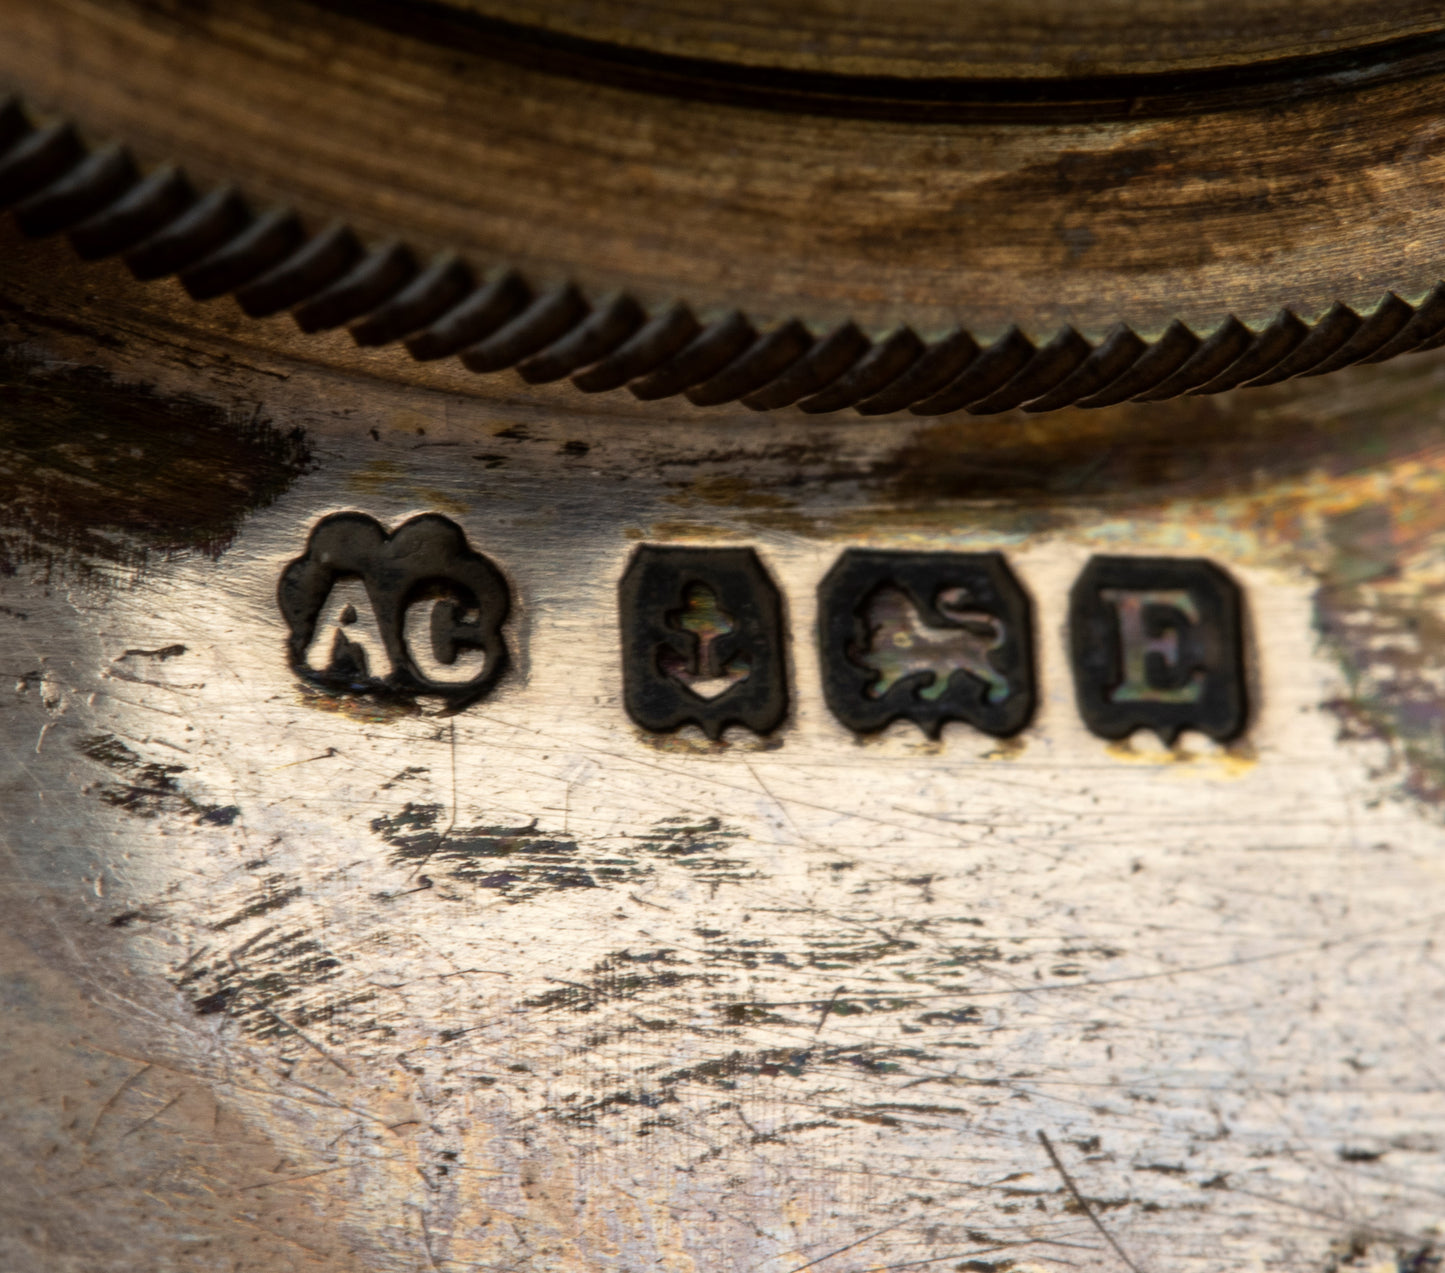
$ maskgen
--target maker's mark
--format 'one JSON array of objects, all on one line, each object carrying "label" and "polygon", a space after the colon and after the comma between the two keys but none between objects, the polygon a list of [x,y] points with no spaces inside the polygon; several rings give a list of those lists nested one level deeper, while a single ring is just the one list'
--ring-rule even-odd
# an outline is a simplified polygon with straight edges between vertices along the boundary
[{"label": "maker's mark", "polygon": [[348,511],[324,518],[311,532],[305,553],[286,566],[278,590],[278,602],[289,629],[288,654],[293,671],[306,682],[329,693],[442,698],[453,711],[474,702],[493,686],[504,670],[509,656],[502,631],[510,606],[510,593],[502,573],[488,558],[469,547],[462,529],[445,517],[429,514],[410,519],[391,534],[369,515]]}]

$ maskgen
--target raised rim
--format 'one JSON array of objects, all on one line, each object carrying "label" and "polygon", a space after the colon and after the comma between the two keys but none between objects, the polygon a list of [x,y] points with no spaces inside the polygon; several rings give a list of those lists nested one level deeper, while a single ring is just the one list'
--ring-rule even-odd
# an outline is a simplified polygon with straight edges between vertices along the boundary
[{"label": "raised rim", "polygon": [[568,379],[585,393],[626,387],[642,401],[682,394],[699,407],[735,402],[759,411],[795,406],[808,414],[852,408],[862,415],[1033,412],[1170,398],[1268,384],[1445,345],[1445,281],[1414,305],[1390,291],[1365,310],[1338,302],[1312,323],[1287,308],[1253,329],[1232,316],[1210,331],[1197,332],[1177,320],[1151,341],[1122,323],[1095,342],[1066,324],[1047,340],[1033,341],[1016,327],[985,345],[962,327],[929,341],[906,325],[876,339],[849,322],[819,332],[797,319],[764,327],[738,309],[705,322],[685,303],[650,308],[629,294],[593,297],[571,282],[545,287],[513,268],[501,267],[480,275],[457,254],[443,253],[426,262],[399,239],[367,244],[343,222],[311,227],[289,208],[257,208],[231,185],[198,187],[174,164],[144,171],[124,145],[89,145],[69,121],[35,122],[14,97],[0,106],[0,207],[11,208],[22,231],[31,236],[65,233],[84,260],[120,255],[138,280],[176,276],[196,301],[230,294],[254,319],[289,311],[305,333],[347,327],[358,346],[400,342],[419,361],[456,356],[470,370],[484,374],[514,368],[531,384]]}]

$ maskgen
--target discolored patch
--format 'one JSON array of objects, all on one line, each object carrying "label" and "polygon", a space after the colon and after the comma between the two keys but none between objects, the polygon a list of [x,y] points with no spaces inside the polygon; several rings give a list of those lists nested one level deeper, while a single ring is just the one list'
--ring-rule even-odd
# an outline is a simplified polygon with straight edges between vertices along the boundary
[{"label": "discolored patch", "polygon": [[230,827],[241,813],[236,805],[207,805],[198,801],[179,784],[179,776],[188,770],[184,764],[146,760],[111,734],[100,734],[81,739],[77,745],[81,753],[110,771],[115,779],[101,784],[97,793],[105,803],[133,816],[150,819],[162,815],[188,817],[198,825]]},{"label": "discolored patch", "polygon": [[[366,989],[336,993],[322,989],[342,975],[343,961],[319,939],[302,928],[268,926],[231,948],[200,952],[179,969],[171,980],[189,999],[198,1016],[223,1015],[237,1023],[243,1031],[256,1038],[300,1040],[302,1047],[318,1033],[332,1043],[331,1034],[357,1036],[371,1029],[364,1007],[377,997]],[[261,909],[286,893],[272,881],[265,881],[259,901]],[[237,921],[262,912],[254,906],[237,915]]]},{"label": "discolored patch", "polygon": [[1077,502],[1092,508],[1130,508],[1164,499],[1235,497],[1312,476],[1340,476],[1429,448],[1438,440],[1438,426],[1408,363],[1375,372],[1384,386],[1371,401],[1368,417],[1349,408],[1312,412],[1284,399],[1284,387],[1231,397],[1187,397],[1168,404],[1126,403],[1098,412],[1074,408],[1039,417],[941,421],[912,431],[900,445],[872,460],[869,477],[884,487],[891,501],[915,511],[941,501],[987,500],[1002,524],[1048,526],[1052,513]]},{"label": "discolored patch", "polygon": [[10,350],[0,358],[0,572],[12,575],[21,564],[35,563],[69,577],[118,582],[141,575],[153,560],[191,551],[218,557],[234,539],[246,515],[273,502],[310,466],[311,454],[301,430],[277,430],[257,407],[240,415],[194,396],[163,396],[148,386],[123,382],[96,368],[40,362]]},{"label": "discolored patch", "polygon": [[1346,691],[1325,705],[1340,721],[1342,740],[1374,740],[1388,747],[1389,765],[1399,773],[1399,791],[1438,811],[1445,807],[1445,738],[1439,729],[1445,694],[1441,689],[1445,643],[1445,587],[1439,567],[1445,560],[1445,517],[1438,509],[1438,498],[1428,501],[1404,495],[1391,503],[1371,503],[1328,517],[1325,528],[1330,551],[1315,598],[1317,630],[1345,673]]},{"label": "discolored patch", "polygon": [[575,839],[540,832],[536,822],[521,826],[482,825],[458,828],[446,825],[441,805],[408,803],[400,812],[372,820],[372,830],[394,849],[393,864],[412,868],[413,874],[428,871],[473,888],[493,891],[510,902],[521,903],[570,889],[592,889],[636,880],[650,874],[650,867],[622,854],[585,852]]}]

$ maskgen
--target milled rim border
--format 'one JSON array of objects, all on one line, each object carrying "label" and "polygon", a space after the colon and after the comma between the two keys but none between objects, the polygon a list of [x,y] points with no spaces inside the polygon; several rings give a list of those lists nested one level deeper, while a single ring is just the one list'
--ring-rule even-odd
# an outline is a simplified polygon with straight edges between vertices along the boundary
[{"label": "milled rim border", "polygon": [[705,323],[685,301],[651,309],[625,293],[593,298],[573,283],[543,289],[506,265],[479,275],[455,253],[423,262],[400,240],[366,244],[343,222],[310,228],[288,207],[257,210],[231,185],[199,189],[173,164],[143,172],[125,146],[88,144],[70,121],[36,123],[13,97],[0,106],[0,209],[10,208],[25,235],[66,234],[83,260],[120,256],[139,281],[175,276],[196,301],[232,294],[248,316],[258,318],[289,311],[304,333],[346,327],[361,347],[401,342],[418,362],[452,357],[477,374],[513,368],[532,385],[565,380],[588,394],[626,387],[641,401],[683,395],[698,407],[738,402],[758,412],[792,406],[813,415],[851,408],[862,415],[1031,412],[1208,394],[1317,374],[1445,345],[1445,281],[1414,305],[1388,291],[1367,311],[1336,303],[1312,324],[1286,308],[1254,329],[1232,315],[1211,332],[1196,332],[1177,319],[1151,341],[1121,322],[1095,343],[1068,325],[1044,342],[1032,341],[1016,327],[984,347],[963,327],[930,342],[905,325],[875,339],[850,321],[817,334],[799,318],[764,327],[737,309]]}]

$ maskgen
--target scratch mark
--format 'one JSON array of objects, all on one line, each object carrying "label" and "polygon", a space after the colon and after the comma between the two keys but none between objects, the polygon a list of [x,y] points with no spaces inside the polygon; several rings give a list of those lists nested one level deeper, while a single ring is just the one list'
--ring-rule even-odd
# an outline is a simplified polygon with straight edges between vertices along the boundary
[{"label": "scratch mark", "polygon": [[388,1124],[385,1120],[365,1110],[337,1099],[322,1089],[313,1086],[289,1074],[278,1075],[285,1082],[309,1092],[318,1099],[311,1101],[286,1093],[278,1093],[273,1089],[265,1087],[252,1087],[234,1080],[225,1080],[227,1086],[235,1090],[268,1097],[279,1095],[302,1104],[328,1109],[338,1109],[345,1110],[362,1119],[394,1132],[394,1128],[407,1125],[407,1123]]},{"label": "scratch mark", "polygon": [[427,1222],[425,1209],[415,1204],[409,1203],[404,1205],[410,1206],[417,1211],[422,1233],[424,1250],[430,1267],[434,1273],[440,1273],[432,1248],[432,1242],[429,1227]]},{"label": "scratch mark", "polygon": [[[1419,919],[1391,927],[1382,926],[1351,935],[1285,947],[1271,952],[1204,963],[1182,965],[1153,972],[1067,982],[1048,982],[968,991],[967,998],[979,998],[1015,995],[1033,995],[1058,991],[1077,991],[1105,986],[1146,982],[1232,969],[1358,945],[1385,935],[1396,936],[1407,931],[1439,923],[1445,916],[1445,912],[1433,912]],[[931,994],[901,994],[895,997],[901,1002],[921,1002],[932,999],[959,997],[958,990]],[[760,1006],[772,1007],[806,1007],[816,1000],[760,1000]]]},{"label": "scratch mark", "polygon": [[97,1113],[86,1136],[85,1142],[88,1146],[92,1141],[100,1123],[105,1116],[115,1105],[126,1090],[152,1069],[151,1063],[145,1063],[142,1068],[123,1080]]},{"label": "scratch mark", "polygon": [[319,755],[273,767],[273,772],[334,757],[339,755],[338,749],[332,745]]},{"label": "scratch mark", "polygon": [[841,994],[846,990],[845,986],[839,984],[834,990],[830,998],[824,1006],[814,1031],[814,1038],[817,1038],[823,1026]]},{"label": "scratch mark", "polygon": [[315,1052],[354,1080],[357,1076],[346,1064],[323,1048],[297,1027],[270,1008],[262,1005],[261,1010],[285,1029],[293,1033]]},{"label": "scratch mark", "polygon": [[[528,733],[548,744],[560,747],[564,745],[595,755],[614,765],[623,764],[636,769],[651,770],[697,783],[700,776],[695,772],[624,754],[574,738],[564,739],[546,730],[528,728],[511,721],[477,712],[475,718],[514,733]],[[951,841],[953,837],[945,833],[889,820],[854,810],[846,815],[850,818],[868,824],[914,834],[926,834]],[[750,786],[722,780],[713,774],[705,779],[709,788],[724,791],[735,791],[754,797],[761,784]],[[834,806],[790,796],[789,803],[798,808],[822,812],[837,817],[839,810]],[[786,814],[785,808],[775,797],[771,797]],[[808,843],[816,846],[816,841],[802,837]]]},{"label": "scratch mark", "polygon": [[[1226,1183],[1225,1187],[1232,1193],[1267,1202],[1272,1205],[1325,1221],[1324,1225],[1315,1227],[1321,1231],[1332,1232],[1350,1222],[1345,1214],[1322,1207],[1311,1206],[1260,1190],[1254,1190]],[[1399,1229],[1356,1223],[1354,1229],[1373,1240],[1406,1245],[1416,1240],[1416,1236]]]},{"label": "scratch mark", "polygon": [[882,1235],[897,1229],[910,1221],[912,1217],[908,1217],[891,1225],[868,1234],[844,1246],[831,1251],[793,1269],[790,1273],[802,1273],[831,1258],[862,1245]]},{"label": "scratch mark", "polygon": [[786,802],[780,799],[762,779],[750,761],[744,759],[744,766],[763,793],[772,801],[796,836],[806,844],[816,848],[821,846],[800,827],[794,818]]},{"label": "scratch mark", "polygon": [[356,1123],[345,1129],[326,1143],[326,1148],[329,1150],[333,1149],[342,1138],[354,1132],[362,1129],[362,1124]]},{"label": "scratch mark", "polygon": [[253,1184],[238,1187],[235,1192],[239,1193],[289,1184],[298,1181],[308,1179],[346,1169],[350,1164],[343,1163],[309,1172],[290,1175],[275,1180],[258,1182]]},{"label": "scratch mark", "polygon": [[454,719],[450,723],[450,748],[452,791],[451,821],[443,837],[450,834],[455,827],[458,813],[456,727]]},{"label": "scratch mark", "polygon": [[119,667],[112,666],[101,674],[106,678],[114,678],[125,682],[173,692],[204,689],[204,683],[166,683],[139,676]]},{"label": "scratch mark", "polygon": [[427,865],[440,847],[445,844],[455,829],[458,818],[458,798],[456,732],[455,719],[449,722],[449,747],[450,753],[452,794],[450,819],[446,828],[436,838],[435,844],[417,864],[407,878],[412,880]]},{"label": "scratch mark", "polygon": [[1037,1135],[1051,1161],[1076,1203],[1126,1267],[1133,1273],[1142,1273],[1141,1269],[1126,1253],[1114,1237],[1104,1226],[1093,1209],[1085,1198],[1064,1166],[1050,1139],[1044,1130],[1038,1128]]},{"label": "scratch mark", "polygon": [[182,1096],[175,1096],[153,1113],[130,1128],[121,1135],[123,1139],[142,1129],[162,1116],[181,1101]]},{"label": "scratch mark", "polygon": [[275,1224],[263,1224],[242,1216],[237,1218],[237,1222],[265,1234],[269,1237],[276,1238],[307,1253],[317,1259],[327,1258],[327,1252],[320,1248],[309,1245],[285,1231]]},{"label": "scratch mark", "polygon": [[[897,1270],[917,1268],[948,1261],[991,1254],[1008,1248],[1004,1244],[958,1252],[954,1252],[941,1256],[870,1267],[857,1273],[893,1273]],[[1066,1264],[1070,1267],[1077,1267],[1070,1261],[1066,1261],[1053,1257],[1052,1262]]]},{"label": "scratch mark", "polygon": [[391,900],[420,892],[424,892],[434,887],[434,881],[428,875],[420,875],[417,887],[400,891],[395,893],[387,893],[377,894],[381,900]]}]

